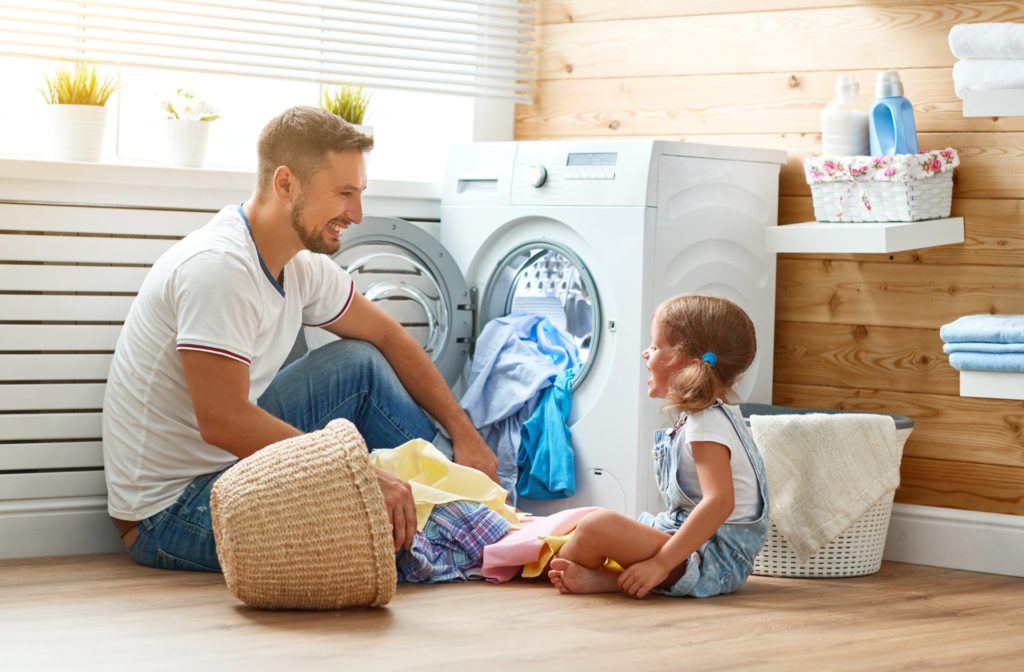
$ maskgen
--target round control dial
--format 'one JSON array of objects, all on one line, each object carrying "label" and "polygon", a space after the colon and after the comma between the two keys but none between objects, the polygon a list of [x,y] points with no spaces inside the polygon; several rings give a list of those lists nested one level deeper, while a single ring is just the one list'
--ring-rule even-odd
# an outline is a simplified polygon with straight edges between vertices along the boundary
[{"label": "round control dial", "polygon": [[548,175],[547,169],[542,164],[535,164],[528,167],[525,172],[526,179],[529,184],[535,188],[539,188],[546,182]]}]

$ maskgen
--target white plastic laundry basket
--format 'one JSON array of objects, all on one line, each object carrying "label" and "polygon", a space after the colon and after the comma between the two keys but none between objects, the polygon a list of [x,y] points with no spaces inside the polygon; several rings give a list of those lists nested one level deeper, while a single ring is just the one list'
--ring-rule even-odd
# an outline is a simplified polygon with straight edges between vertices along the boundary
[{"label": "white plastic laundry basket", "polygon": [[[799,562],[793,549],[775,525],[771,524],[764,546],[754,560],[753,573],[757,575],[784,577],[847,577],[868,575],[878,571],[881,564],[895,492],[890,490],[841,534],[803,563]],[[756,415],[816,412],[830,412],[787,408],[758,404],[742,404],[743,416]],[[897,424],[895,446],[898,460],[902,455],[903,448],[913,429],[913,422],[907,417],[893,416]]]}]

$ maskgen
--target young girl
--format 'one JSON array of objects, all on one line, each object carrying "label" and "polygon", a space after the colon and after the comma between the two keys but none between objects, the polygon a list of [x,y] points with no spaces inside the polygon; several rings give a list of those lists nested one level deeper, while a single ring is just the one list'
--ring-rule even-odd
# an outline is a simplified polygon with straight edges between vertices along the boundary
[{"label": "young girl", "polygon": [[[652,591],[667,595],[703,597],[736,591],[750,575],[754,558],[763,545],[768,527],[768,503],[763,464],[740,415],[723,404],[738,376],[749,367],[756,353],[755,328],[746,313],[730,300],[713,296],[690,294],[670,298],[657,308],[652,324],[652,344],[641,354],[650,373],[648,396],[667,399],[667,406],[680,415],[672,428],[655,433],[654,462],[657,483],[669,509],[655,516],[643,512],[638,522],[607,509],[586,515],[550,565],[549,580],[563,593],[625,592],[640,599]],[[607,558],[625,568],[620,574],[604,568]]]}]

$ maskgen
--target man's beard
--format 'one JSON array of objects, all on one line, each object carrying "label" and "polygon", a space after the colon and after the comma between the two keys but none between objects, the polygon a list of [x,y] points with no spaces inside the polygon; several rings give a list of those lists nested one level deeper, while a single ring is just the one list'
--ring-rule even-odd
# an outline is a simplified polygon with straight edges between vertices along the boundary
[{"label": "man's beard", "polygon": [[311,235],[302,225],[302,216],[304,209],[304,199],[299,198],[293,206],[291,224],[306,249],[312,252],[333,255],[340,249],[340,240],[335,245],[324,240],[323,235],[323,229],[320,230],[320,235]]}]

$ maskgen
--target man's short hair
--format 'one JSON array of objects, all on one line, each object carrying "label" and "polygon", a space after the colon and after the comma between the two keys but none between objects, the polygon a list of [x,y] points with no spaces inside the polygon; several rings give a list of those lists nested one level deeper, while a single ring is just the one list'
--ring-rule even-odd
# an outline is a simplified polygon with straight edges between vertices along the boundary
[{"label": "man's short hair", "polygon": [[329,153],[350,150],[369,151],[373,146],[373,139],[357,130],[354,126],[333,114],[310,106],[296,106],[285,111],[270,121],[261,132],[258,142],[258,189],[269,190],[274,172],[281,165],[287,166],[299,179],[302,184],[307,184],[314,174],[325,165]]}]

